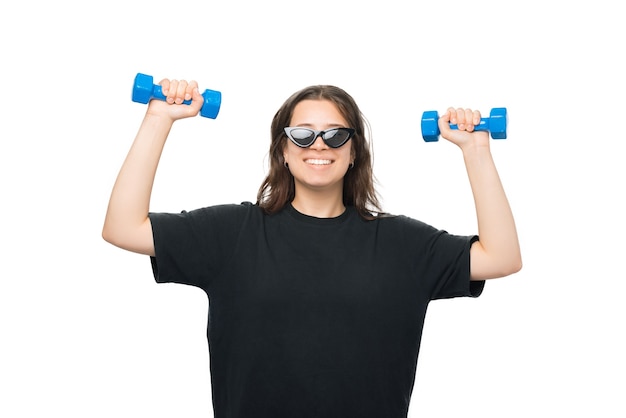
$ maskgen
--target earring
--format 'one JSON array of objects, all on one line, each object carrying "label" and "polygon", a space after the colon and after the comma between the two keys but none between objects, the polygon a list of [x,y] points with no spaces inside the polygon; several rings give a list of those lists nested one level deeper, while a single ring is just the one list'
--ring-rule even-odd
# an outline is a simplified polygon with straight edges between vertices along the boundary
[{"label": "earring", "polygon": [[349,169],[352,169],[354,166],[354,162],[351,162],[349,165]]},{"label": "earring", "polygon": [[290,168],[289,167],[287,162],[285,161],[284,160],[283,164],[286,169]]}]

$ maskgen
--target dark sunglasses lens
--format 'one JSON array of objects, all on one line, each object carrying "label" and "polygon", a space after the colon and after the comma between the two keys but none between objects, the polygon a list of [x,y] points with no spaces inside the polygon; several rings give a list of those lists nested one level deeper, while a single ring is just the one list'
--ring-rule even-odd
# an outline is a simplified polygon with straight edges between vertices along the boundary
[{"label": "dark sunglasses lens", "polygon": [[291,129],[290,134],[291,138],[297,143],[302,146],[309,146],[311,143],[315,134],[314,132],[308,129],[301,128],[303,129]]},{"label": "dark sunglasses lens", "polygon": [[331,147],[339,147],[345,143],[349,139],[351,135],[351,131],[347,129],[334,129],[326,132],[323,136],[324,141]]}]

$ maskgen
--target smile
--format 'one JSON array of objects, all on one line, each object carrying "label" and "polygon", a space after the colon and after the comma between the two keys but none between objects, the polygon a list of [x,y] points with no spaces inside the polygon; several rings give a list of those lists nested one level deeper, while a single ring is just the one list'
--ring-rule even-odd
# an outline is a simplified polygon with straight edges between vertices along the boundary
[{"label": "smile", "polygon": [[308,159],[304,161],[306,162],[304,163],[315,165],[328,165],[332,163],[332,161],[331,160],[319,159]]}]

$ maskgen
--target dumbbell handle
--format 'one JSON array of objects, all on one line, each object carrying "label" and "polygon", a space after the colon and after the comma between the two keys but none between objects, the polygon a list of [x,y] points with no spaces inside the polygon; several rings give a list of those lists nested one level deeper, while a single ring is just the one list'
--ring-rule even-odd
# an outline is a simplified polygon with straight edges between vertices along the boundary
[{"label": "dumbbell handle", "polygon": [[[138,73],[135,78],[132,95],[132,101],[145,104],[154,99],[165,101],[166,97],[163,93],[162,86],[153,83],[153,77],[142,73]],[[221,92],[207,89],[202,94],[204,100],[203,105],[200,111],[201,116],[215,119],[218,115],[221,104]],[[186,100],[182,103],[187,105],[191,104],[191,100]]]},{"label": "dumbbell handle", "polygon": [[[474,126],[474,131],[489,131],[489,123],[490,119],[488,118],[481,118],[479,124]],[[458,126],[455,124],[449,124],[450,129],[454,130],[458,130]]]},{"label": "dumbbell handle", "polygon": [[[152,98],[155,99],[159,100],[164,101],[166,100],[166,96],[164,95],[162,90],[162,86],[159,85],[154,83],[152,93]],[[187,105],[191,104],[191,100],[185,100],[181,103]]]}]

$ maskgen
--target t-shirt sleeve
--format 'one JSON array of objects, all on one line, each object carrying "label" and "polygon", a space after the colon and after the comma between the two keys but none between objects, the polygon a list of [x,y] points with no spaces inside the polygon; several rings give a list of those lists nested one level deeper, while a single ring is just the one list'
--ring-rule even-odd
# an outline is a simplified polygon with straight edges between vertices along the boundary
[{"label": "t-shirt sleeve", "polygon": [[440,247],[445,248],[445,252],[441,255],[442,260],[432,267],[439,273],[439,279],[434,284],[431,300],[459,297],[478,297],[481,295],[485,285],[485,281],[472,281],[470,278],[470,251],[472,244],[478,240],[478,236],[462,236],[449,234],[445,231],[439,231],[437,241],[434,245],[435,248]]},{"label": "t-shirt sleeve", "polygon": [[153,272],[155,279],[158,283],[177,283],[191,285],[206,289],[213,278],[219,274],[225,263],[229,261],[233,255],[241,227],[252,205],[243,204],[241,205],[225,205],[215,206],[178,213],[149,213],[152,228],[155,252],[155,256],[150,258]]},{"label": "t-shirt sleeve", "polygon": [[417,269],[431,300],[459,297],[478,297],[483,292],[485,281],[470,281],[470,249],[473,243],[479,240],[477,235],[453,235],[444,230],[439,230],[431,226],[409,218],[405,218],[406,238],[410,248],[415,255],[418,264]]}]

